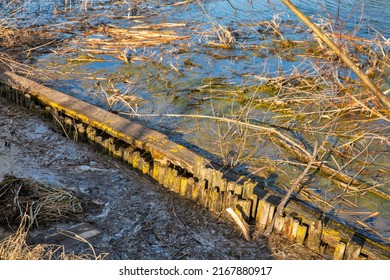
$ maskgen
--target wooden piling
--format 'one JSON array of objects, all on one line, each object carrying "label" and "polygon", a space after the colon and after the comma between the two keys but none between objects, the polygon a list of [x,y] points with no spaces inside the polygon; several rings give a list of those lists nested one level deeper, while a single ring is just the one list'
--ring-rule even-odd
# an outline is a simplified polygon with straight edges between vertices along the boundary
[{"label": "wooden piling", "polygon": [[163,183],[162,184],[164,187],[169,189],[170,176],[171,176],[172,169],[169,167],[167,167],[166,170],[165,175],[163,179]]},{"label": "wooden piling", "polygon": [[284,224],[284,219],[285,221],[284,217],[280,216],[279,216],[275,218],[274,228],[274,232],[281,235],[282,231]]},{"label": "wooden piling", "polygon": [[251,209],[251,220],[252,218],[255,219],[256,217],[257,208],[258,204],[258,200],[259,200],[257,195],[256,194],[252,194],[249,198],[248,200],[251,201],[252,208]]},{"label": "wooden piling", "polygon": [[237,196],[233,193],[232,192],[228,192],[227,201],[226,209],[227,208],[237,209],[236,208],[236,206],[238,202],[238,196]]},{"label": "wooden piling", "polygon": [[264,230],[267,224],[270,206],[270,205],[271,204],[264,200],[260,200],[258,203],[257,211],[256,216],[256,228],[259,230]]},{"label": "wooden piling", "polygon": [[205,185],[205,181],[203,180],[202,180],[195,183],[194,181],[194,184],[192,188],[191,195],[191,200],[196,202],[198,201],[200,185],[202,184]]},{"label": "wooden piling", "polygon": [[257,183],[256,183],[251,180],[248,180],[244,182],[242,193],[242,198],[244,199],[248,199],[252,196],[254,188],[256,187]]},{"label": "wooden piling", "polygon": [[303,245],[305,241],[307,236],[307,232],[308,228],[307,225],[302,224],[300,225],[299,225],[297,230],[296,241],[299,245]]},{"label": "wooden piling", "polygon": [[333,256],[333,260],[343,260],[344,258],[345,251],[346,247],[346,245],[345,243],[340,241],[335,248]]},{"label": "wooden piling", "polygon": [[321,220],[318,220],[314,221],[310,221],[309,224],[308,234],[307,241],[307,247],[316,252],[318,252],[320,247],[323,224]]},{"label": "wooden piling", "polygon": [[187,195],[188,187],[188,182],[189,178],[185,177],[181,177],[180,188],[179,195],[183,197],[185,197]]},{"label": "wooden piling", "polygon": [[158,183],[162,185],[164,184],[164,179],[165,181],[166,174],[168,167],[164,165],[160,165],[158,177]]},{"label": "wooden piling", "polygon": [[242,196],[243,190],[243,185],[239,184],[235,184],[234,193],[239,196]]},{"label": "wooden piling", "polygon": [[244,219],[244,220],[248,222],[250,220],[251,214],[252,205],[252,201],[248,200],[240,199],[238,199],[237,206],[237,208],[241,210],[242,214],[242,216]]},{"label": "wooden piling", "polygon": [[97,134],[96,129],[90,126],[87,126],[87,136],[90,141],[94,142],[96,135]]},{"label": "wooden piling", "polygon": [[132,155],[132,162],[131,164],[134,169],[138,169],[138,162],[141,156],[139,151],[135,151]]},{"label": "wooden piling", "polygon": [[220,192],[215,188],[211,193],[210,205],[209,210],[215,213],[220,213],[222,210],[222,196]]},{"label": "wooden piling", "polygon": [[76,140],[79,141],[85,141],[87,136],[86,135],[85,127],[83,123],[78,123],[76,124],[76,128],[77,130],[78,136]]},{"label": "wooden piling", "polygon": [[172,169],[170,174],[169,181],[169,189],[173,191],[175,191],[175,182],[178,176],[178,171],[176,169]]},{"label": "wooden piling", "polygon": [[222,193],[227,191],[227,187],[228,183],[226,178],[221,178],[220,191]]},{"label": "wooden piling", "polygon": [[123,158],[122,156],[123,161],[131,165],[132,163],[132,154],[134,150],[134,148],[130,147],[128,147],[124,149],[123,154]]},{"label": "wooden piling", "polygon": [[291,230],[288,236],[288,240],[293,241],[295,241],[297,236],[298,230],[300,224],[299,220],[295,219],[293,219],[293,221],[292,225]]},{"label": "wooden piling", "polygon": [[150,163],[148,161],[144,160],[142,166],[142,171],[141,169],[142,174],[147,175],[149,175],[150,167]]},{"label": "wooden piling", "polygon": [[267,225],[270,224],[275,214],[276,210],[276,206],[272,204],[271,203],[269,209],[268,214],[268,218],[266,223]]},{"label": "wooden piling", "polygon": [[182,176],[181,175],[177,175],[175,179],[174,178],[174,183],[173,190],[174,192],[179,194],[180,193],[181,185]]},{"label": "wooden piling", "polygon": [[235,190],[235,182],[231,181],[228,181],[227,186],[227,191],[234,192]]},{"label": "wooden piling", "polygon": [[153,164],[153,168],[151,172],[151,176],[154,180],[158,182],[159,176],[160,163],[158,161],[154,161]]},{"label": "wooden piling", "polygon": [[358,259],[361,252],[362,246],[356,242],[352,241],[350,241],[349,243],[348,241],[345,251],[345,259],[348,260],[356,260]]},{"label": "wooden piling", "polygon": [[283,226],[282,231],[282,236],[287,239],[288,239],[291,233],[293,224],[293,218],[291,217],[285,217]]},{"label": "wooden piling", "polygon": [[190,177],[189,179],[188,177],[187,184],[187,191],[185,195],[185,198],[190,199],[192,199],[193,191],[195,185],[195,181],[194,177]]}]

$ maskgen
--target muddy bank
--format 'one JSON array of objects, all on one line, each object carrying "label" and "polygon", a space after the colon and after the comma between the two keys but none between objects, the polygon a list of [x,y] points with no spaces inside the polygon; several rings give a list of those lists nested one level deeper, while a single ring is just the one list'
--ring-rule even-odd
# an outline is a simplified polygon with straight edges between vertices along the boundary
[{"label": "muddy bank", "polygon": [[[224,214],[214,215],[205,209],[168,191],[148,178],[112,159],[93,150],[91,146],[68,139],[55,129],[53,125],[30,112],[0,98],[0,181],[6,173],[18,177],[33,179],[44,184],[72,192],[82,203],[84,213],[70,222],[61,222],[46,224],[41,224],[30,231],[29,238],[30,244],[39,243],[52,243],[63,244],[68,251],[88,252],[91,244],[98,254],[108,254],[106,259],[314,259],[320,257],[310,251],[297,245],[290,244],[276,235],[269,238],[257,237],[253,242],[246,242],[237,228]],[[90,245],[84,242],[80,242],[57,233],[64,229],[86,237]],[[3,223],[0,233],[2,238],[11,233],[13,229]]]}]

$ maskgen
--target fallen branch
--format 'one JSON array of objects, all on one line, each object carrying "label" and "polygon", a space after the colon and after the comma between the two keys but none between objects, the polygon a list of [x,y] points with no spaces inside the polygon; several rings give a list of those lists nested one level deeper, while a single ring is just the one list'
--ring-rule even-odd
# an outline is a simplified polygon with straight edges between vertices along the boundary
[{"label": "fallen branch", "polygon": [[[284,210],[287,203],[290,199],[293,193],[293,192],[297,190],[300,184],[300,183],[307,174],[309,171],[313,166],[313,162],[309,162],[308,166],[305,169],[292,185],[278,206],[276,212],[271,221],[268,225],[264,233],[262,233],[266,236],[268,236],[272,233],[275,221],[277,217],[281,216]],[[316,158],[317,149],[315,148],[312,158]]]},{"label": "fallen branch", "polygon": [[371,81],[367,75],[363,73],[361,69],[348,57],[344,51],[340,48],[325,34],[305,15],[295,6],[291,2],[290,0],[281,0],[281,2],[287,6],[295,15],[315,33],[324,43],[330,47],[333,51],[360,79],[375,95],[379,99],[386,110],[386,114],[390,115],[390,99],[374,84]]},{"label": "fallen branch", "polygon": [[333,180],[341,182],[348,190],[359,191],[367,191],[390,200],[390,195],[379,190],[357,179],[345,174],[339,170],[334,169],[322,161],[316,160],[310,152],[306,150],[299,140],[297,140],[290,136],[285,134],[270,126],[265,124],[260,125],[223,117],[202,115],[180,114],[144,114],[124,113],[120,112],[120,114],[135,117],[184,117],[198,119],[209,119],[238,125],[244,127],[263,132],[268,134],[275,143],[284,148],[296,157],[302,162],[311,164]]}]

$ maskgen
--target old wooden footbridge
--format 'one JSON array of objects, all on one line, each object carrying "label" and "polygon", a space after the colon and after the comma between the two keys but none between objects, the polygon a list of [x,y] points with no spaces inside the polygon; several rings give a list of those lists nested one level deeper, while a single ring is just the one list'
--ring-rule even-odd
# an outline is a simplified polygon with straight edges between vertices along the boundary
[{"label": "old wooden footbridge", "polygon": [[[277,205],[281,201],[281,197],[250,179],[231,172],[222,172],[219,165],[181,145],[173,142],[165,135],[134,122],[18,75],[7,71],[0,72],[0,96],[47,115],[60,124],[67,134],[78,140],[86,141],[105,150],[111,155],[123,161],[184,198],[192,200],[216,213],[220,213],[228,208],[233,209],[240,219],[252,229],[252,235],[261,234],[273,219]],[[327,258],[340,259],[390,259],[390,248],[388,243],[367,236],[355,228],[344,225],[321,211],[292,198],[282,214],[274,219],[273,234],[279,234],[289,240],[305,246]]]}]

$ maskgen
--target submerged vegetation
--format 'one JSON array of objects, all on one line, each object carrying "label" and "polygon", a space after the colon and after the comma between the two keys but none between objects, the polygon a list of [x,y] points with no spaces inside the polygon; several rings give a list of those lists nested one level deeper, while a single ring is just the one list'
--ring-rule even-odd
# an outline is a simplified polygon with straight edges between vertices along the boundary
[{"label": "submerged vegetation", "polygon": [[[385,239],[389,240],[388,223],[390,212],[388,206],[378,209],[380,205],[388,205],[390,176],[390,113],[380,102],[332,51],[299,22],[291,20],[285,12],[271,6],[272,15],[266,20],[255,18],[262,13],[251,7],[252,1],[245,1],[250,19],[240,16],[241,22],[229,17],[224,20],[217,10],[218,5],[201,1],[187,1],[164,4],[145,1],[53,1],[48,6],[54,15],[62,16],[62,22],[17,28],[12,22],[17,14],[34,1],[27,1],[15,11],[11,1],[0,11],[0,61],[7,69],[30,74],[34,67],[45,68],[46,82],[58,88],[66,88],[79,97],[98,104],[116,113],[144,122],[160,130],[177,133],[175,140],[194,145],[218,159],[228,168],[251,175],[268,187],[282,193],[288,192],[292,183],[300,186],[294,195],[348,220]],[[359,28],[348,30],[338,16],[328,15],[324,18],[316,18],[317,26],[340,47],[385,94],[389,94],[390,52],[390,40],[374,28],[372,37],[359,37]],[[306,176],[297,184],[294,179],[304,172]],[[187,18],[194,13],[198,14],[200,19]],[[237,9],[233,13],[243,12]]]}]

